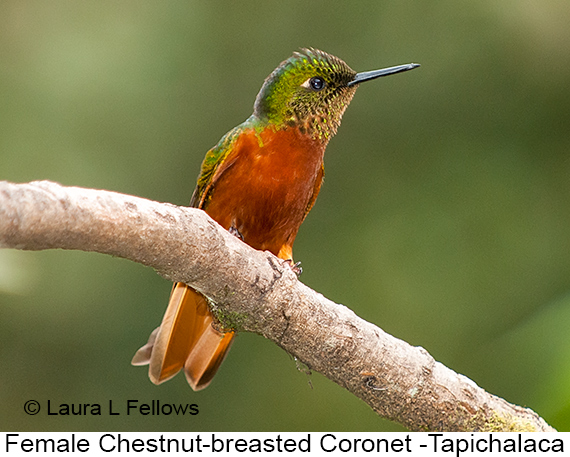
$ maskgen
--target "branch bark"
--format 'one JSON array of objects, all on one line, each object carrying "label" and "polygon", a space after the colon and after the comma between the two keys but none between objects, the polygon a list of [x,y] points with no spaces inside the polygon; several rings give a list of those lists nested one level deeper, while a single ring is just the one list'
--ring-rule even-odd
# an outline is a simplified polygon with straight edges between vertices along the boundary
[{"label": "branch bark", "polygon": [[363,320],[346,307],[332,302],[298,281],[291,269],[269,252],[256,251],[227,232],[200,210],[155,202],[132,196],[106,191],[63,186],[47,181],[17,184],[0,181],[0,248],[38,250],[58,248],[100,252],[128,259],[151,267],[168,280],[185,282],[206,295],[215,303],[215,310],[223,322],[242,331],[256,332],[271,340],[305,364],[348,390],[371,406],[380,416],[396,421],[413,430],[446,431],[556,431],[532,410],[514,405],[486,392],[472,381],[437,362],[422,347],[413,347]]}]

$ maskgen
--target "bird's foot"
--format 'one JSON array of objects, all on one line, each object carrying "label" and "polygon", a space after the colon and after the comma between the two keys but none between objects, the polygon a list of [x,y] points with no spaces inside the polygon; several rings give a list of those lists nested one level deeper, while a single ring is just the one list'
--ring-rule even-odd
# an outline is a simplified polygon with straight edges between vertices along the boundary
[{"label": "bird's foot", "polygon": [[301,266],[301,262],[293,263],[293,261],[292,259],[288,259],[284,261],[298,277],[302,274],[303,270]]},{"label": "bird's foot", "polygon": [[241,240],[242,241],[244,241],[244,237],[243,236],[235,226],[230,226],[229,230],[228,228],[229,233],[235,236]]}]

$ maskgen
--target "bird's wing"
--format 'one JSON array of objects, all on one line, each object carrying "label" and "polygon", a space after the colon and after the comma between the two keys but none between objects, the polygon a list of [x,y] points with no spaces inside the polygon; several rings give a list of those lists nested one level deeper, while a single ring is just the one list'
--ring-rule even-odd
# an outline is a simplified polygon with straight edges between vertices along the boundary
[{"label": "bird's wing", "polygon": [[324,162],[323,162],[319,171],[316,178],[312,194],[307,205],[303,218],[303,221],[314,205],[324,179]]},{"label": "bird's wing", "polygon": [[232,160],[231,154],[234,149],[234,145],[239,135],[243,131],[243,127],[240,125],[231,130],[222,138],[218,144],[208,151],[203,161],[198,181],[190,202],[190,206],[205,209],[206,204],[214,184],[221,174],[233,164],[235,158]]}]

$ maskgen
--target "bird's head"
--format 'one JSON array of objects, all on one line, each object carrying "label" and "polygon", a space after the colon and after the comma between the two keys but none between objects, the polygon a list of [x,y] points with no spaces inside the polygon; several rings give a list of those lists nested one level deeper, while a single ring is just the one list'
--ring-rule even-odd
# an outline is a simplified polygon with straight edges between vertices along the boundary
[{"label": "bird's head", "polygon": [[359,83],[382,76],[408,70],[417,67],[417,63],[357,74],[341,59],[322,51],[314,49],[303,49],[283,62],[269,75],[257,96],[254,107],[254,115],[280,128],[297,127],[302,131],[323,142],[327,142],[336,133],[343,115],[353,96]]}]

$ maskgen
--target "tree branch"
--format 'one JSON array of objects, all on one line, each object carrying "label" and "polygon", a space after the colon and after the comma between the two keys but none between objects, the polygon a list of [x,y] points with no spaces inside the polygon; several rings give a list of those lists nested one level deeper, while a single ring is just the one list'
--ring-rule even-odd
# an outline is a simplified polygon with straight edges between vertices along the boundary
[{"label": "tree branch", "polygon": [[0,247],[33,250],[60,248],[99,252],[125,258],[151,267],[168,280],[185,282],[203,293],[216,303],[216,310],[223,322],[243,331],[256,332],[271,340],[314,370],[319,372],[366,402],[381,416],[398,422],[413,430],[474,431],[555,431],[531,409],[519,407],[486,392],[470,380],[437,362],[422,347],[413,347],[360,318],[343,305],[336,304],[299,282],[290,268],[270,253],[254,250],[223,229],[202,211],[106,191],[63,186],[47,181],[26,184],[0,183]]}]

